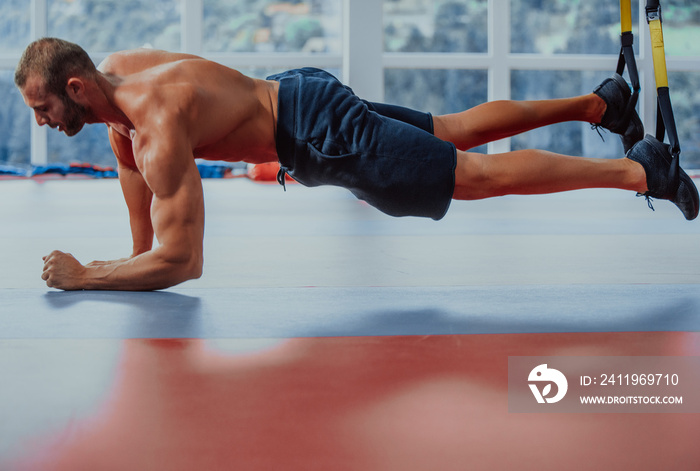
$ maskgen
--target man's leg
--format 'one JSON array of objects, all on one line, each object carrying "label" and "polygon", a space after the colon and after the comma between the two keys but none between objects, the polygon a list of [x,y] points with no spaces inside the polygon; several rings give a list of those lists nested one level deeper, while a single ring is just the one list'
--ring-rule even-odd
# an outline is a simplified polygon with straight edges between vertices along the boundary
[{"label": "man's leg", "polygon": [[572,98],[532,101],[520,101],[508,100],[488,102],[462,112],[453,114],[433,116],[435,137],[454,143],[459,150],[467,150],[483,144],[508,137],[537,128],[564,121],[579,121],[599,123],[606,110],[606,103],[598,96],[592,93],[588,95]]},{"label": "man's leg", "polygon": [[629,190],[643,194],[647,192],[645,169],[638,162],[625,158],[611,160],[568,156],[540,150],[532,149],[489,155],[457,151],[457,166],[455,172],[455,185],[454,198],[466,200],[480,199],[511,194],[527,195],[560,192],[588,188],[613,188]]},{"label": "man's leg", "polygon": [[541,194],[589,188],[614,188],[634,191],[647,197],[669,200],[677,206],[688,220],[695,219],[700,211],[700,197],[692,179],[681,168],[675,178],[672,170],[672,158],[669,145],[660,142],[652,136],[647,136],[630,149],[625,158],[612,160],[567,156],[540,150],[523,150],[491,155],[457,151],[457,160],[453,198],[469,200],[512,194]]},{"label": "man's leg", "polygon": [[453,143],[461,150],[467,150],[492,141],[508,137],[537,128],[555,123],[569,121],[581,121],[595,124],[621,136],[625,153],[635,144],[643,139],[644,135],[643,125],[636,112],[631,106],[631,88],[620,75],[616,74],[605,80],[590,94],[573,98],[533,101],[498,101],[483,104],[469,110],[459,113],[434,117],[434,132],[437,137]]},{"label": "man's leg", "polygon": [[[670,148],[651,136],[644,137],[643,124],[631,106],[631,90],[622,77],[616,74],[604,81],[590,94],[572,98],[535,101],[499,101],[487,103],[460,113],[433,117],[434,133],[438,138],[454,143],[458,149],[453,198],[467,200],[480,199],[511,194],[543,194],[589,188],[614,188],[634,191],[647,197],[666,199],[674,203],[689,220],[697,218],[700,207],[700,196],[691,178],[681,168],[677,176],[673,170]],[[594,123],[621,136],[626,158],[613,160],[567,156],[537,149],[523,150],[491,155],[466,152],[464,151],[485,143],[551,124],[565,121],[581,121]]]}]

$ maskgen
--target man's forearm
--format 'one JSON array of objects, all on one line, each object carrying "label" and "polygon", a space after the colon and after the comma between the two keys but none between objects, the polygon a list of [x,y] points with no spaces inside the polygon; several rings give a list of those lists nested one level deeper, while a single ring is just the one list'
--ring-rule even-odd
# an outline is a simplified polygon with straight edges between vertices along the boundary
[{"label": "man's forearm", "polygon": [[51,287],[66,290],[152,290],[170,287],[187,280],[201,276],[202,264],[202,255],[195,252],[170,254],[160,246],[159,248],[131,258],[106,262],[93,262],[85,266],[81,265],[71,254],[55,251],[45,257],[42,278]]},{"label": "man's forearm", "polygon": [[98,290],[154,290],[167,288],[191,279],[201,277],[202,267],[201,257],[193,255],[176,259],[170,259],[163,257],[159,250],[155,249],[123,261],[116,261],[112,263],[100,266],[86,266],[83,289]]}]

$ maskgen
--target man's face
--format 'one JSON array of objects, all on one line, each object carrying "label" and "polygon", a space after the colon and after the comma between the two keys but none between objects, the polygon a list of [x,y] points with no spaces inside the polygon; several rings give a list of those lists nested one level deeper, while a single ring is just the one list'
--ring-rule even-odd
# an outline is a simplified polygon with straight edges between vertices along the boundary
[{"label": "man's face", "polygon": [[72,136],[78,133],[86,123],[87,109],[83,106],[73,101],[65,93],[60,96],[47,92],[40,78],[30,77],[21,90],[25,103],[34,110],[35,118],[38,124],[42,126],[45,124],[52,128],[56,128],[68,136]]}]

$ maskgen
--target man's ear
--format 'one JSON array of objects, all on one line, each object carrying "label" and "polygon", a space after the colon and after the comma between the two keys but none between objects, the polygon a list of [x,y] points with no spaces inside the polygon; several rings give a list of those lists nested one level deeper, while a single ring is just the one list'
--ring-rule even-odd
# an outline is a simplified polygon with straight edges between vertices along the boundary
[{"label": "man's ear", "polygon": [[79,103],[83,101],[85,97],[85,85],[84,81],[80,78],[76,77],[72,77],[68,79],[66,87],[66,91],[68,95],[74,102]]}]

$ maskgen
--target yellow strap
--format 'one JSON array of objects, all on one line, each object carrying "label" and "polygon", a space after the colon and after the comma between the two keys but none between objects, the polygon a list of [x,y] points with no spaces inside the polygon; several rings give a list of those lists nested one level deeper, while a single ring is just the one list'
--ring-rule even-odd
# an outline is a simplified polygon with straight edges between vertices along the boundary
[{"label": "yellow strap", "polygon": [[662,25],[661,20],[657,19],[649,22],[650,33],[652,48],[652,54],[654,66],[656,85],[657,89],[663,87],[668,87],[668,81],[665,56]]},{"label": "yellow strap", "polygon": [[631,0],[620,0],[620,6],[621,28],[621,32],[623,33],[632,31],[632,19],[631,4]]}]

